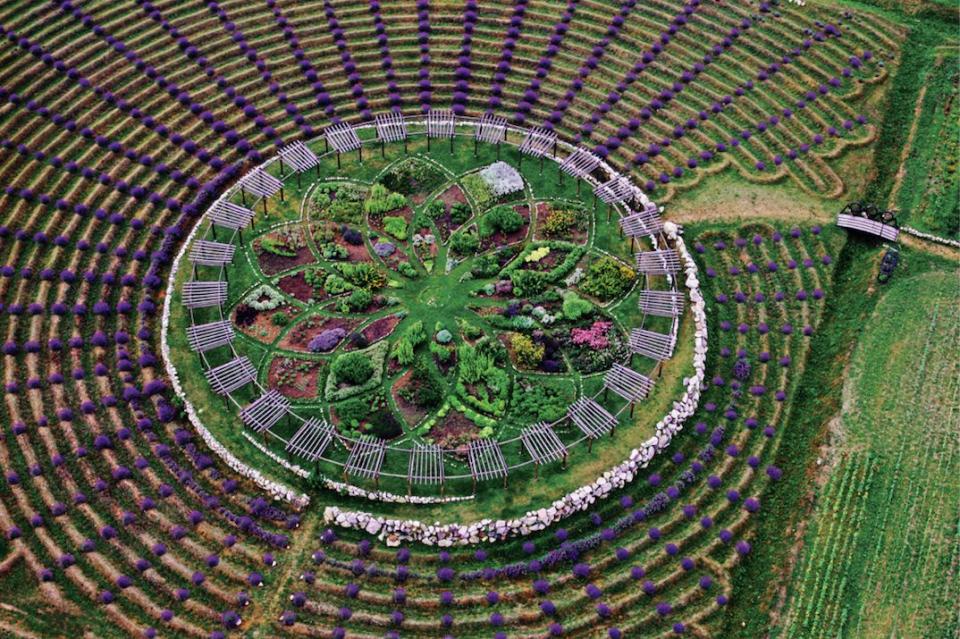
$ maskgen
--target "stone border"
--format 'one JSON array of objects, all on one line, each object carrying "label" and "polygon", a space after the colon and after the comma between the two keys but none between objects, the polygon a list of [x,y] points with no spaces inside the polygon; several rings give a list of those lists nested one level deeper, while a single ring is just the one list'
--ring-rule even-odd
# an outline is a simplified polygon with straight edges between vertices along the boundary
[{"label": "stone border", "polygon": [[656,426],[656,434],[631,452],[625,461],[605,472],[592,483],[585,485],[555,501],[551,506],[528,512],[517,518],[506,520],[485,519],[469,524],[426,524],[420,521],[383,518],[368,512],[343,510],[335,506],[324,508],[324,522],[376,535],[390,547],[410,542],[446,547],[487,542],[496,542],[542,530],[577,512],[588,509],[591,505],[632,482],[642,468],[646,467],[656,454],[668,447],[674,435],[680,431],[684,423],[697,409],[705,375],[707,346],[707,326],[705,306],[697,275],[697,267],[680,236],[681,230],[675,223],[665,222],[664,233],[674,242],[684,264],[685,281],[695,325],[694,377],[685,379],[686,391],[674,407]]},{"label": "stone border", "polygon": [[955,248],[960,248],[960,241],[954,240],[940,236],[923,232],[911,227],[901,227],[900,230],[905,233],[920,239]]}]

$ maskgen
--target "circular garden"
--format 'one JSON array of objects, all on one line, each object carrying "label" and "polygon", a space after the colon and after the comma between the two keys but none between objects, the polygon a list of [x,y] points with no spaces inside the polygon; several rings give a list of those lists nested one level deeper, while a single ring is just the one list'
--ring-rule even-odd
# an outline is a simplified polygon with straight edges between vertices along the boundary
[{"label": "circular garden", "polygon": [[[605,390],[605,377],[614,366],[624,366],[652,381],[661,374],[658,362],[630,349],[630,332],[638,327],[675,336],[675,318],[645,314],[638,302],[641,291],[673,288],[672,277],[638,274],[635,252],[651,241],[622,234],[621,205],[600,203],[586,183],[562,173],[552,161],[524,160],[514,146],[464,142],[432,145],[415,136],[406,143],[367,148],[366,156],[343,154],[312,144],[320,156],[316,169],[284,173],[283,195],[255,205],[241,189],[226,200],[256,212],[248,227],[232,233],[207,220],[199,225],[193,242],[229,241],[235,252],[228,266],[191,265],[185,248],[176,283],[225,280],[226,297],[214,307],[183,309],[174,300],[168,334],[174,351],[187,326],[229,321],[235,340],[198,353],[185,349],[174,357],[186,395],[210,433],[246,463],[286,482],[294,479],[263,453],[282,460],[311,484],[342,488],[341,480],[370,489],[382,487],[385,493],[417,492],[426,501],[477,493],[470,448],[480,442],[498,442],[506,472],[539,477],[540,463],[555,462],[550,474],[567,467],[573,448],[582,443],[592,464],[547,492],[555,497],[599,475],[653,433],[653,425],[669,408],[670,392],[657,390],[654,401],[637,403]],[[289,412],[259,435],[239,424],[235,415],[265,392],[277,392],[289,405]],[[617,446],[604,441],[594,454],[593,439],[567,415],[581,396],[595,400],[611,423]],[[217,395],[202,374],[241,357],[250,360],[250,383]],[[289,443],[310,419],[330,428],[331,438],[315,458]],[[354,448],[365,440],[383,448],[383,460],[370,462],[367,471],[346,464]],[[550,438],[542,460],[522,442],[525,429],[549,428],[560,441]],[[411,449],[437,450],[443,470],[430,466],[419,479],[412,475]],[[478,479],[500,479],[504,473],[492,472]],[[266,169],[279,174],[279,162]]]}]

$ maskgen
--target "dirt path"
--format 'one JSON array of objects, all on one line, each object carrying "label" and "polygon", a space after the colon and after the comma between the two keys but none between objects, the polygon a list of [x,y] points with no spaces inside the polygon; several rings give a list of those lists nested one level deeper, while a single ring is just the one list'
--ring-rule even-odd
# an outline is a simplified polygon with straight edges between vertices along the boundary
[{"label": "dirt path", "polygon": [[322,522],[322,517],[313,516],[305,518],[306,524],[292,535],[293,541],[290,547],[278,556],[282,557],[286,562],[271,583],[271,594],[262,601],[252,605],[254,609],[248,619],[244,617],[244,628],[269,628],[273,622],[277,620],[282,612],[287,609],[285,597],[291,592],[291,583],[299,579],[303,567],[302,558],[305,557],[310,545],[316,540],[316,529]]},{"label": "dirt path", "polygon": [[910,248],[921,251],[934,254],[951,260],[960,261],[960,249],[928,240],[923,239],[906,233],[901,232],[899,238],[901,244]]}]

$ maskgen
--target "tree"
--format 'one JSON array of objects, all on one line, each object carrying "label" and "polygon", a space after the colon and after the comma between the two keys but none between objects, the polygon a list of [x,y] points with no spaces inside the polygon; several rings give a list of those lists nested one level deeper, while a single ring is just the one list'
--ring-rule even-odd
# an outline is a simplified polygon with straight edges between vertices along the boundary
[{"label": "tree", "polygon": [[374,372],[373,366],[368,357],[362,353],[352,352],[339,356],[334,362],[331,368],[331,371],[337,381],[347,383],[351,385],[358,385],[362,384],[371,378]]}]

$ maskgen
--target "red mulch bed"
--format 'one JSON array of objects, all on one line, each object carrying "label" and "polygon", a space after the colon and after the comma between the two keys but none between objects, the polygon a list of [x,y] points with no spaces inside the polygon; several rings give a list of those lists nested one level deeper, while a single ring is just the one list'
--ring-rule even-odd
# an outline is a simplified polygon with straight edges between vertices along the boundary
[{"label": "red mulch bed", "polygon": [[[285,327],[274,325],[271,319],[274,314],[278,312],[283,312],[289,317],[295,316],[297,312],[296,308],[289,306],[281,306],[273,310],[257,312],[252,323],[246,326],[241,326],[237,325],[234,312],[234,325],[238,327],[243,333],[261,342],[268,343],[272,343]],[[266,335],[262,335],[261,332],[266,332]]]},{"label": "red mulch bed", "polygon": [[481,250],[487,250],[495,246],[504,246],[516,243],[522,241],[526,236],[529,229],[530,217],[530,211],[528,205],[516,205],[512,208],[525,220],[523,226],[512,234],[506,234],[500,231],[489,237],[481,240]]},{"label": "red mulch bed", "polygon": [[561,237],[549,237],[543,231],[546,220],[552,208],[549,202],[536,202],[537,228],[535,235],[535,240],[558,240],[567,241],[578,244],[586,244],[589,235],[587,229],[589,225],[585,224],[583,229],[573,229],[567,236]]},{"label": "red mulch bed", "polygon": [[450,217],[450,211],[452,206],[457,203],[466,203],[467,199],[462,189],[458,185],[453,185],[448,188],[437,198],[445,204],[446,212],[436,220],[436,224],[441,237],[445,241],[453,231],[457,230],[461,225],[453,222]]},{"label": "red mulch bed", "polygon": [[[393,238],[385,233],[382,220],[387,216],[403,218],[408,224],[408,228],[413,216],[413,212],[412,208],[408,206],[390,211],[377,216],[372,215],[368,215],[368,224],[370,228],[385,238]],[[412,232],[408,231],[408,234]]]},{"label": "red mulch bed", "polygon": [[366,327],[361,331],[362,335],[371,343],[378,341],[391,334],[395,328],[400,322],[402,318],[396,315],[391,315],[376,320]]},{"label": "red mulch bed", "polygon": [[469,443],[479,438],[480,428],[461,413],[456,411],[450,411],[442,421],[434,425],[426,435],[436,444],[445,449],[455,449],[458,455],[466,456]]},{"label": "red mulch bed", "polygon": [[315,262],[314,256],[308,247],[303,247],[297,251],[297,256],[293,258],[273,254],[266,251],[260,251],[258,255],[258,263],[263,273],[267,275],[274,275],[283,271],[299,266],[309,264]]},{"label": "red mulch bed", "polygon": [[306,282],[304,271],[281,278],[278,282],[278,287],[285,293],[302,302],[309,302],[312,300],[323,300],[327,295],[322,291],[316,294],[312,286]]},{"label": "red mulch bed", "polygon": [[360,323],[359,319],[315,317],[302,322],[284,336],[279,345],[283,349],[305,352],[309,352],[308,345],[311,339],[323,331],[336,328],[343,328],[349,335]]},{"label": "red mulch bed", "polygon": [[[293,399],[312,399],[319,395],[318,382],[319,376],[324,362],[313,360],[303,360],[281,356],[275,358],[271,363],[268,375],[268,384],[270,388],[275,388],[286,397]],[[280,383],[280,373],[285,369],[292,371],[292,380],[289,375],[285,377],[285,383]],[[306,365],[304,371],[295,370],[302,365]]]},{"label": "red mulch bed", "polygon": [[391,393],[404,421],[410,426],[417,424],[426,415],[428,411],[404,400],[400,394],[400,390],[409,385],[412,375],[412,369],[400,377],[393,385],[391,389]]}]

